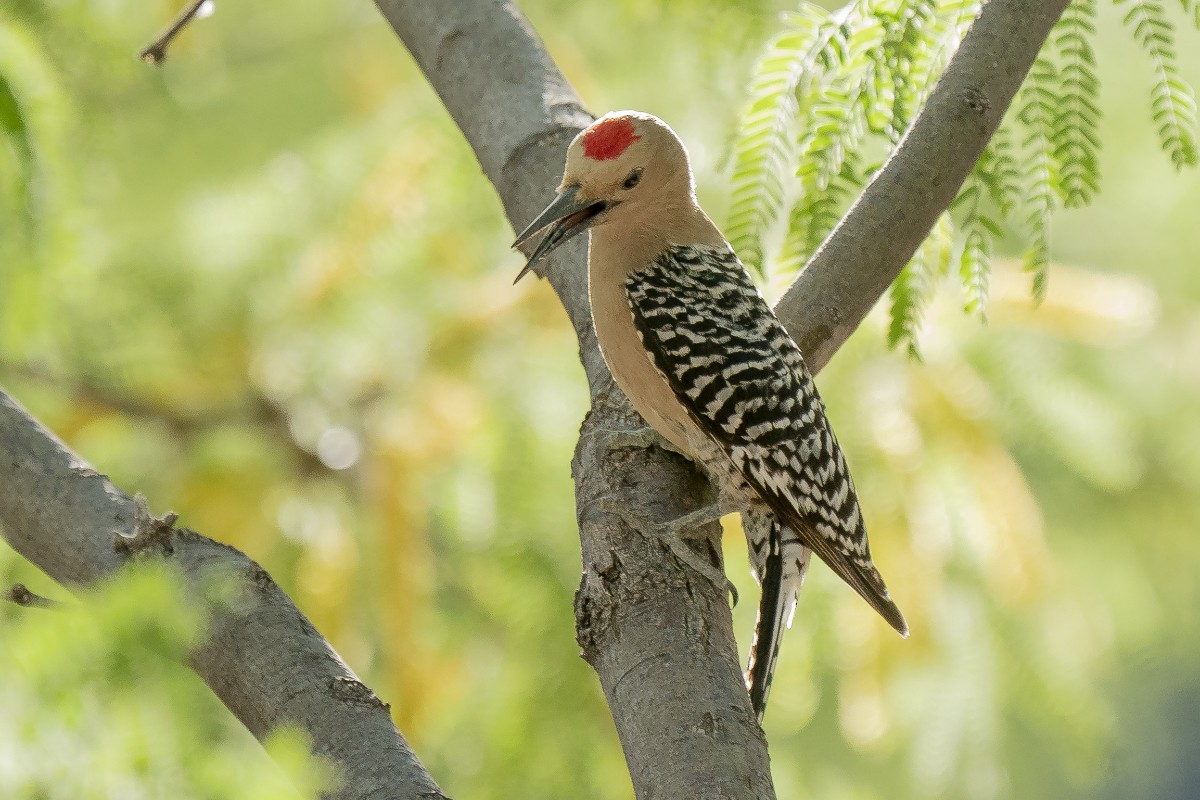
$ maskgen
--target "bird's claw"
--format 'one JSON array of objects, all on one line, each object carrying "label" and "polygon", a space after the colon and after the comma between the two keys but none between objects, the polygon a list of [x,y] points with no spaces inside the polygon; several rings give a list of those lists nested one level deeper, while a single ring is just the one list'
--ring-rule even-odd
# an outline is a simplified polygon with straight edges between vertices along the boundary
[{"label": "bird's claw", "polygon": [[699,527],[720,519],[719,509],[714,503],[678,518],[664,522],[653,521],[637,514],[615,498],[610,497],[599,500],[600,510],[618,517],[636,530],[652,532],[662,541],[679,561],[704,577],[731,596],[733,606],[737,605],[739,597],[737,589],[727,577],[720,565],[714,565],[706,561],[687,545],[684,539],[695,537],[687,535]]},{"label": "bird's claw", "polygon": [[631,449],[648,449],[655,446],[664,447],[668,446],[665,439],[649,426],[643,426],[635,429],[596,429],[593,433],[594,438],[600,448],[604,450]]}]

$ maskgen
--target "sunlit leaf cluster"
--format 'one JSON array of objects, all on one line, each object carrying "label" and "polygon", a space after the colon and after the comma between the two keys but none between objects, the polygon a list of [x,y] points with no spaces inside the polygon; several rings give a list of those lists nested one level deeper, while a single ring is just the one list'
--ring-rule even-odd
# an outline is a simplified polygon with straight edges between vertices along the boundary
[{"label": "sunlit leaf cluster", "polygon": [[[0,784],[9,800],[88,800],[172,798],[204,800],[304,800],[335,784],[331,766],[312,756],[306,735],[290,728],[279,728],[266,743],[266,754],[211,696],[207,696],[181,662],[204,634],[207,621],[188,606],[176,574],[162,566],[146,564],[77,599],[67,598],[52,610],[20,609],[10,605],[0,610],[0,675],[0,705],[4,710],[4,725],[0,727]],[[0,575],[13,575],[12,555],[0,552]]]},{"label": "sunlit leaf cluster", "polygon": [[[748,266],[773,284],[801,269],[904,133],[964,36],[981,4],[968,0],[854,0],[835,12],[808,2],[787,17],[754,71],[733,147],[732,194],[727,233]],[[1057,24],[1002,126],[952,206],[952,214],[929,235],[937,241],[920,248],[891,289],[888,342],[914,353],[923,312],[942,277],[956,272],[961,282],[966,312],[985,316],[990,266],[999,240],[1010,232],[1025,242],[1023,262],[1038,301],[1046,295],[1051,222],[1056,209],[1086,206],[1100,188],[1099,87],[1095,49],[1096,0],[1074,0]],[[1149,58],[1152,73],[1151,110],[1162,148],[1178,168],[1196,164],[1197,122],[1193,88],[1179,72],[1172,20],[1159,0],[1117,0],[1116,5],[1135,40]],[[1194,16],[1197,7],[1184,0],[1183,11]]]},{"label": "sunlit leaf cluster", "polygon": [[[569,461],[588,398],[574,339],[555,297],[543,283],[510,285],[519,263],[497,199],[469,149],[372,4],[316,0],[292,16],[226,3],[175,42],[160,70],[133,57],[178,2],[10,0],[0,12],[28,45],[6,85],[55,87],[57,104],[39,106],[28,88],[15,91],[36,181],[10,185],[19,204],[0,210],[0,385],[117,484],[182,514],[182,523],[248,552],[269,570],[346,660],[390,704],[394,719],[450,796],[619,799],[631,796],[626,764],[600,688],[578,653],[571,600],[581,566]],[[824,399],[854,471],[876,557],[914,629],[902,642],[826,569],[814,566],[786,641],[766,726],[779,797],[1066,800],[1195,797],[1163,789],[1193,762],[1200,626],[1179,610],[1200,607],[1200,291],[1186,175],[1177,195],[1128,183],[1171,162],[1130,132],[1122,141],[1115,113],[1105,124],[1105,177],[1117,190],[1054,222],[1058,252],[1044,304],[1031,311],[1021,266],[1026,236],[1001,239],[1031,209],[1029,130],[1009,120],[908,274],[898,339],[921,333],[922,363],[884,351],[889,321],[872,316],[818,377]],[[63,755],[128,779],[117,795],[220,797],[274,778],[252,742],[194,676],[171,664],[196,633],[169,593],[124,588],[125,604],[87,599],[89,631],[70,627],[77,614],[0,607],[0,676],[33,699],[38,724],[9,726],[0,759],[17,752],[43,783]],[[780,283],[795,273],[909,122],[957,44],[972,6],[896,3],[858,35],[814,8],[789,18],[797,34],[773,51],[782,59],[771,74],[793,89],[794,108],[767,99],[746,122],[767,149],[743,148],[741,188],[758,193],[755,174],[777,175],[748,228]],[[520,4],[591,109],[640,108],[666,118],[688,143],[705,207],[716,211],[729,186],[718,170],[745,76],[787,0],[524,0]],[[1111,108],[1150,107],[1146,91],[1116,81],[1105,54],[1129,36],[1118,13],[1082,37],[1095,51]],[[742,537],[728,524],[727,570],[744,600],[734,611],[739,641],[748,646],[756,597]],[[48,595],[55,590],[15,553],[0,546],[0,589],[20,580]],[[1090,143],[1077,132],[1042,166],[1075,192],[1091,193],[1061,162]],[[992,323],[984,330],[934,287],[944,273],[963,275],[966,303]],[[61,640],[51,649],[28,644],[36,627]],[[789,71],[795,52],[810,53],[816,69]],[[308,763],[298,740],[273,756]],[[855,53],[883,54],[889,80]]]}]

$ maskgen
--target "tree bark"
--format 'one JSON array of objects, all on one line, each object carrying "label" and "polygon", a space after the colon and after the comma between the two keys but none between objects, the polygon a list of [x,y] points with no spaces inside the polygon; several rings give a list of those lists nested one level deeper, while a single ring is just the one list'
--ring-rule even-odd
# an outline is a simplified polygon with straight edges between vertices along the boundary
[{"label": "tree bark", "polygon": [[[604,687],[638,797],[774,798],[765,741],[750,711],[728,608],[721,593],[657,545],[650,525],[634,525],[603,510],[615,501],[644,519],[674,519],[706,503],[710,491],[689,464],[658,448],[629,447],[611,433],[644,426],[613,382],[599,353],[587,305],[584,248],[578,241],[558,251],[544,272],[574,325],[593,400],[572,462],[584,569],[576,606],[578,640]],[[887,288],[954,197],[993,133],[1067,0],[989,0],[893,157],[821,248],[776,309],[816,373],[827,362]],[[380,8],[466,136],[517,231],[547,204],[560,177],[566,144],[592,118],[550,59],[538,37],[512,3],[498,0],[376,0]],[[707,541],[712,553],[719,553],[719,532],[712,528]]]},{"label": "tree bark", "polygon": [[[610,377],[596,345],[587,302],[583,244],[577,241],[556,251],[545,270],[574,327],[593,402],[573,458],[583,569],[576,605],[578,638],[606,693],[639,798],[773,798],[765,739],[750,710],[725,593],[675,560],[647,521],[676,518],[708,502],[711,490],[688,461],[622,435],[644,427]],[[900,147],[776,308],[816,372],[857,326],[949,204],[998,123],[1066,0],[989,0]],[[317,752],[331,756],[347,780],[337,797],[440,798],[439,790],[391,723],[384,708],[262,570],[242,554],[183,529],[166,537],[178,566],[197,585],[214,566],[246,576],[249,614],[214,609],[214,638],[192,656],[192,667],[258,737],[284,721],[299,723],[312,734]],[[518,230],[550,199],[570,139],[592,119],[514,4],[500,0],[377,0],[378,6],[418,63],[468,140]],[[111,529],[131,530],[134,503],[0,392],[0,526],[13,547],[66,586],[87,585],[120,569],[125,558],[113,548]],[[699,556],[719,558],[719,531],[714,524],[699,541]],[[614,501],[631,511],[626,516],[609,513]]]},{"label": "tree bark", "polygon": [[[187,530],[161,524],[136,530],[134,500],[86,463],[0,389],[0,532],[17,552],[69,589],[85,587],[116,574],[133,554],[149,549],[167,557],[183,573],[198,603],[205,603],[212,629],[206,642],[190,654],[189,664],[239,720],[260,740],[285,722],[302,728],[311,736],[314,752],[329,759],[340,772],[342,784],[332,798],[394,798],[406,800],[436,800],[444,796],[389,718],[387,707],[364,685],[265,571],[241,552]],[[227,604],[207,604],[204,583],[215,574],[239,579],[242,590],[236,610]]]}]

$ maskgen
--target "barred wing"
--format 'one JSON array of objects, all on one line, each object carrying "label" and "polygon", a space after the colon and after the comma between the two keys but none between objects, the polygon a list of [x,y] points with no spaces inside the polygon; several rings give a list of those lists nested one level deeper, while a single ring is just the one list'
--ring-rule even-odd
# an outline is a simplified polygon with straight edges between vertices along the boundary
[{"label": "barred wing", "polygon": [[801,536],[805,543],[905,636],[908,628],[871,559],[860,507],[844,456],[826,419],[824,407],[801,353],[756,288],[730,248],[683,246],[673,247],[645,268],[630,274],[625,283],[628,302],[642,342],[656,366],[701,429],[720,445],[734,466],[769,507]]}]

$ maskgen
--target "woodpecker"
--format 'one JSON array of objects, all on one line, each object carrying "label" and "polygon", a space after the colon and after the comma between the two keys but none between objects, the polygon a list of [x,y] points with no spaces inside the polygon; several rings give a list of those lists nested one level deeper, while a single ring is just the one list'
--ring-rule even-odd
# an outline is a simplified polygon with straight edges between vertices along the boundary
[{"label": "woodpecker", "polygon": [[578,135],[568,147],[563,178],[553,202],[516,238],[515,248],[549,228],[517,277],[519,281],[547,254],[583,231],[589,231],[589,299],[600,348],[614,379],[646,421],[677,450],[701,465],[719,491],[719,512],[741,511],[753,573],[762,590],[746,677],[754,711],[761,723],[784,627],[790,627],[798,593],[814,552],[905,638],[909,628],[873,562],[853,481],[801,352],[768,305],[723,235],[699,206],[685,144],[669,126],[650,114],[625,111],[606,114]]}]

